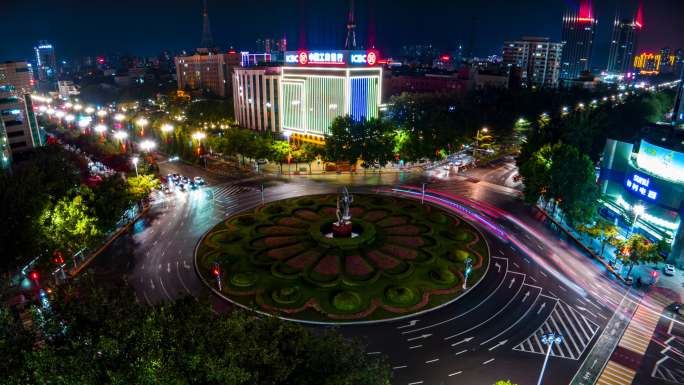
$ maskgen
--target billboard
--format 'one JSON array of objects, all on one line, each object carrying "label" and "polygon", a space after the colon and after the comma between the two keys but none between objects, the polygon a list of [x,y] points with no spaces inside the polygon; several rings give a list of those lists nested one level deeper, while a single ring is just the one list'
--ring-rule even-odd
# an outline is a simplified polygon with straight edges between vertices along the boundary
[{"label": "billboard", "polygon": [[684,183],[684,153],[682,153],[654,145],[642,139],[636,161],[638,168],[650,173],[660,178],[680,183]]}]

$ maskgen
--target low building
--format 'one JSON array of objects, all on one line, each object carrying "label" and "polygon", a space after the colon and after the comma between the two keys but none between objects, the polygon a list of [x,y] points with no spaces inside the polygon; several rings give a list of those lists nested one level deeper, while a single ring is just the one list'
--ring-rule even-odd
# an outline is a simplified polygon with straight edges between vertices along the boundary
[{"label": "low building", "polygon": [[0,118],[3,123],[5,136],[0,138],[0,148],[3,158],[8,156],[6,142],[10,150],[13,154],[43,145],[43,143],[34,113],[31,95],[33,88],[33,75],[30,65],[24,61],[19,62],[6,62],[0,63]]},{"label": "low building", "polygon": [[175,58],[177,81],[179,90],[201,92],[209,93],[219,97],[225,98],[232,94],[232,75],[233,69],[241,65],[242,54],[232,51],[225,54],[208,52],[201,54],[197,54],[190,56],[181,56]]},{"label": "low building", "polygon": [[72,81],[66,80],[58,81],[58,92],[60,98],[67,99],[73,96],[76,96],[80,94],[80,92],[76,86]]},{"label": "low building", "polygon": [[392,96],[401,94],[405,92],[412,93],[447,93],[461,95],[465,95],[472,87],[473,82],[469,79],[463,78],[456,74],[405,74],[395,75],[389,74],[383,78],[383,95],[386,99]]}]

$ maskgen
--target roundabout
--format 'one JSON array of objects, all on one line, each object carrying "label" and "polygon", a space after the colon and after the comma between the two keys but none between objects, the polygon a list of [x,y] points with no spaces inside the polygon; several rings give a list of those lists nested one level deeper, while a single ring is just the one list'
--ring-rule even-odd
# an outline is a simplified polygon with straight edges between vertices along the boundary
[{"label": "roundabout", "polygon": [[204,282],[215,292],[239,306],[290,320],[321,323],[354,323],[392,320],[427,311],[452,302],[464,292],[464,284],[473,285],[483,277],[489,262],[488,247],[479,231],[454,214],[432,205],[422,205],[414,200],[383,195],[359,194],[352,197],[346,193],[341,199],[332,193],[279,200],[235,215],[221,222],[203,236],[196,249],[195,259],[197,270]]}]

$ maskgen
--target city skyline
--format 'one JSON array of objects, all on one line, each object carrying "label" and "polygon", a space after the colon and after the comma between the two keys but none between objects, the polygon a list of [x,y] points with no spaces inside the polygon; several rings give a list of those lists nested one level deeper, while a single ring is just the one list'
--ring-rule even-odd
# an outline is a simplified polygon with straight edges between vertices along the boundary
[{"label": "city skyline", "polygon": [[[54,44],[60,60],[76,57],[120,52],[136,55],[154,55],[165,50],[191,49],[200,46],[202,27],[202,2],[147,2],[144,6],[123,1],[104,15],[92,5],[69,6],[69,1],[56,6],[40,1],[27,5],[12,0],[5,7],[7,13],[15,16],[0,27],[0,32],[7,34],[26,25],[29,31],[0,48],[0,57],[4,60],[31,59],[31,50],[38,40],[49,40]],[[418,20],[414,17],[415,6],[382,0],[358,1],[356,8],[358,45],[372,47],[396,56],[403,45],[416,44],[431,44],[441,50],[455,49],[460,43],[466,50],[473,39],[475,55],[501,54],[502,41],[527,36],[548,36],[553,41],[561,41],[562,12],[576,5],[574,0],[556,0],[540,8],[538,2],[520,1],[513,4],[497,0],[486,5],[470,4],[443,5],[436,1],[425,1],[421,7],[424,17]],[[268,1],[258,4],[240,4],[237,8],[214,1],[208,2],[214,41],[222,48],[252,49],[257,38],[287,36],[290,48],[341,48],[344,44],[346,29],[347,1],[339,1],[322,4],[301,0],[291,3]],[[676,21],[676,15],[684,12],[684,4],[675,0],[652,0],[644,4],[644,26],[636,51],[656,51],[666,45],[675,49],[684,46],[684,30]],[[592,67],[605,67],[613,22],[617,10],[622,18],[631,17],[638,5],[636,0],[624,2],[607,0],[593,2],[594,14],[598,20]],[[51,22],[53,18],[79,20],[78,25]],[[51,11],[38,14],[33,12],[34,6]],[[243,25],[239,20],[254,20]],[[264,13],[264,8],[278,11]],[[127,25],[124,31],[116,25]],[[478,17],[473,24],[473,14]]]}]

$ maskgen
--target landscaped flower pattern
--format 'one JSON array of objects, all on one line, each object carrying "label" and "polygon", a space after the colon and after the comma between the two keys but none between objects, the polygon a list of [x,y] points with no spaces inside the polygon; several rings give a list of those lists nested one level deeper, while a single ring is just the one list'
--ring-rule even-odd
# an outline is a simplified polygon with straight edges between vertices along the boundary
[{"label": "landscaped flower pattern", "polygon": [[198,250],[198,263],[208,272],[214,261],[219,262],[225,275],[223,293],[240,304],[271,312],[309,320],[351,320],[389,318],[439,305],[458,295],[462,282],[465,257],[472,257],[474,272],[468,280],[471,284],[481,276],[488,261],[487,248],[477,230],[451,214],[432,206],[422,206],[415,201],[380,195],[356,195],[351,211],[354,227],[360,234],[357,238],[340,240],[325,238],[324,232],[335,219],[335,195],[321,195],[274,202],[221,223],[206,235]]}]

